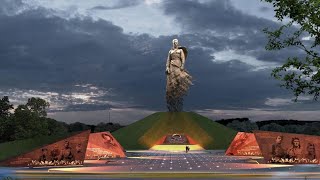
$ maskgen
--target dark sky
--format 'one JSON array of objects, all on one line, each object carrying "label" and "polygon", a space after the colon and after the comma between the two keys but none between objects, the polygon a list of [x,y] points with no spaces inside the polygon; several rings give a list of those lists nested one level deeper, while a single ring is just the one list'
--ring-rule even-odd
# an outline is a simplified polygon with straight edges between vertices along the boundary
[{"label": "dark sky", "polygon": [[189,52],[186,67],[195,80],[185,100],[185,110],[198,112],[213,119],[240,117],[248,117],[253,120],[284,119],[319,120],[319,102],[312,102],[312,97],[302,96],[297,103],[292,101],[292,93],[278,86],[279,82],[273,79],[270,74],[273,68],[282,64],[289,56],[304,56],[298,49],[288,49],[277,52],[264,50],[267,40],[262,28],[278,28],[281,24],[273,17],[274,13],[272,6],[259,0],[229,0],[107,0],[79,0],[75,1],[55,0],[5,0],[0,2],[0,96],[8,95],[10,99],[15,105],[25,103],[29,97],[42,97],[51,103],[49,116],[65,122],[81,121],[90,124],[109,121],[107,112],[111,112],[111,121],[128,124],[156,111],[166,111],[165,100],[165,60],[173,38],[178,38],[181,45],[186,46]]}]

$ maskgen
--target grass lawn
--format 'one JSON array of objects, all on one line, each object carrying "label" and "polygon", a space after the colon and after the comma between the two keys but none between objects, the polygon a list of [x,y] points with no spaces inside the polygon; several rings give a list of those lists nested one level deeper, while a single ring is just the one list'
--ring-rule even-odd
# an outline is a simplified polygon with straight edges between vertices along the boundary
[{"label": "grass lawn", "polygon": [[226,149],[230,143],[233,139],[237,132],[196,113],[190,112],[177,112],[173,113],[167,112],[159,112],[151,115],[130,125],[120,129],[112,133],[113,135],[120,143],[125,149],[135,150],[142,149],[148,149],[152,147],[160,138],[166,135],[176,133],[189,135],[193,139],[200,144],[203,148],[208,149]]}]

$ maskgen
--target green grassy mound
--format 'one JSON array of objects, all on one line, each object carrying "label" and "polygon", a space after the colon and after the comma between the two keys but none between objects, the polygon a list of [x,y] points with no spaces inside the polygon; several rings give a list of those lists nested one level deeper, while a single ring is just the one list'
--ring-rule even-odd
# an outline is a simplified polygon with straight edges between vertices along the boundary
[{"label": "green grassy mound", "polygon": [[73,135],[77,133],[70,133],[68,134],[59,135],[51,136],[41,136],[30,139],[12,141],[3,143],[0,144],[0,151],[1,149],[0,156],[0,161],[26,153],[49,144],[56,142]]},{"label": "green grassy mound", "polygon": [[166,135],[176,133],[189,135],[192,139],[199,143],[204,149],[226,149],[236,134],[237,132],[196,113],[190,112],[178,112],[174,113],[166,112],[159,112],[151,115],[130,125],[120,129],[112,133],[113,135],[120,143],[125,149],[149,149],[162,137]]}]

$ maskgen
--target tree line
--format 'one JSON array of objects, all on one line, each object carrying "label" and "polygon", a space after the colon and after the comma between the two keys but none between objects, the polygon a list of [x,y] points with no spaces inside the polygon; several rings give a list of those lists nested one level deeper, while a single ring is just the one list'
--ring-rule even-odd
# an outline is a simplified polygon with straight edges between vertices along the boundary
[{"label": "tree line", "polygon": [[[83,123],[77,122],[69,124],[47,117],[47,109],[49,108],[50,104],[43,99],[33,97],[28,99],[26,103],[19,105],[15,108],[10,102],[8,96],[5,96],[0,99],[0,143],[3,142],[18,140],[31,138],[44,135],[46,136],[59,135],[91,129],[91,132],[99,132],[108,131],[113,132],[125,126],[113,122],[106,123],[102,122],[96,125],[88,125]],[[216,121],[217,122],[238,131],[247,132],[251,132],[254,130],[261,130],[292,133],[316,135],[320,135],[320,122],[316,121],[281,120],[272,120],[253,122],[246,118],[236,118],[232,119],[224,119]]]},{"label": "tree line", "polygon": [[237,131],[246,132],[251,132],[255,130],[259,130],[270,131],[279,132],[294,133],[301,134],[316,135],[320,135],[320,122],[316,121],[309,121],[287,120],[271,120],[259,121],[255,122],[251,121],[247,118],[235,118],[233,119],[224,119],[216,121],[217,122],[233,129]]},{"label": "tree line", "polygon": [[64,122],[60,122],[54,119],[47,117],[47,109],[49,108],[50,104],[46,101],[44,99],[32,97],[27,100],[26,104],[17,105],[16,109],[10,101],[8,96],[3,96],[0,100],[0,143],[3,142],[18,140],[32,138],[39,136],[64,135],[69,133],[91,129],[92,132],[97,132],[108,131],[112,132],[122,127],[124,127],[117,123],[104,123],[102,122],[96,125],[88,125],[83,123],[77,122],[69,124]]}]

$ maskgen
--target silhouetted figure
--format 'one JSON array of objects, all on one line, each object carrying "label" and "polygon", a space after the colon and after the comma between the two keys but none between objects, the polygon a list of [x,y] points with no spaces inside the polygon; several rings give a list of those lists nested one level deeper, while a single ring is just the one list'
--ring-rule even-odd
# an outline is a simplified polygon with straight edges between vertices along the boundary
[{"label": "silhouetted figure", "polygon": [[187,154],[190,150],[190,147],[188,146],[184,147],[186,148],[186,152]]}]

